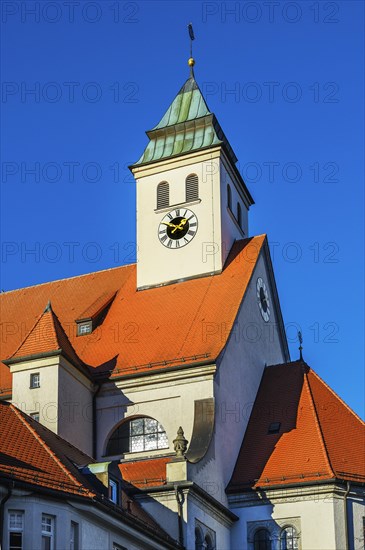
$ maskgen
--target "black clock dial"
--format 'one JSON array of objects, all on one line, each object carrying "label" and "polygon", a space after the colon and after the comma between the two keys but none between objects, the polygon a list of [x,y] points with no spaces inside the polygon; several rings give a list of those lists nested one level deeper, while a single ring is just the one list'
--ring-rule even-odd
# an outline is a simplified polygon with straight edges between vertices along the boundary
[{"label": "black clock dial", "polygon": [[187,218],[180,216],[171,220],[171,225],[167,226],[166,230],[168,237],[175,240],[183,238],[187,234],[189,230],[189,222]]},{"label": "black clock dial", "polygon": [[160,241],[165,247],[173,249],[181,248],[188,244],[194,237],[198,228],[198,221],[196,215],[191,210],[183,208],[177,208],[166,214],[159,224],[158,233],[158,237]]},{"label": "black clock dial", "polygon": [[265,322],[268,322],[270,317],[270,304],[268,291],[265,283],[260,276],[257,280],[256,284],[257,300],[261,315]]},{"label": "black clock dial", "polygon": [[268,304],[267,299],[265,295],[264,289],[261,286],[260,288],[260,299],[263,311],[266,312],[268,308]]}]

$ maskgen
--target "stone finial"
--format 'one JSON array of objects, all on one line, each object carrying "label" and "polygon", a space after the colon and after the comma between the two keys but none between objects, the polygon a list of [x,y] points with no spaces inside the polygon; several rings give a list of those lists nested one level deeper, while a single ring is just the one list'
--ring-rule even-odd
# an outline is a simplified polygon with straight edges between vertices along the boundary
[{"label": "stone finial", "polygon": [[186,440],[184,436],[184,432],[181,426],[180,426],[177,432],[177,437],[173,440],[174,448],[176,455],[177,458],[183,458],[185,453],[187,449],[188,440]]}]

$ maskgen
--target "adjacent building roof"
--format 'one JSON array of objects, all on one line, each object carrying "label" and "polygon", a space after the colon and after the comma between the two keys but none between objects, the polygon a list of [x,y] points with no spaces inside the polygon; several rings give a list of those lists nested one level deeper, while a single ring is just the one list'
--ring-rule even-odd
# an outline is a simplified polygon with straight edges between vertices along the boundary
[{"label": "adjacent building roof", "polygon": [[[197,364],[203,361],[214,362],[224,347],[243,299],[265,239],[264,235],[236,242],[221,274],[194,279],[141,291],[136,290],[136,264],[47,283],[0,294],[2,327],[6,332],[2,337],[1,359],[5,360],[58,347],[67,350],[70,356],[72,348],[78,359],[88,365],[93,375],[130,376],[179,365]],[[102,294],[117,293],[102,323],[89,335],[77,336],[77,320]],[[11,376],[8,367],[0,362],[0,388],[4,394],[11,393]],[[210,337],[206,329],[215,325],[226,327],[220,338]],[[46,342],[36,338],[37,327],[45,325]],[[40,314],[48,300],[52,301],[52,311]],[[166,315],[166,302],[170,311],[178,311],[180,315]],[[67,340],[71,348],[67,348]]]},{"label": "adjacent building roof", "polygon": [[158,457],[160,458],[141,460],[121,462],[119,466],[123,479],[136,487],[144,489],[145,488],[165,485],[167,481],[166,476],[166,464],[171,461],[171,457]]},{"label": "adjacent building roof", "polygon": [[5,402],[0,402],[0,423],[1,427],[0,450],[0,475],[42,487],[68,493],[90,497],[95,497],[95,493],[90,486],[79,472],[76,464],[83,465],[93,462],[92,458],[88,456],[22,412],[13,405]]},{"label": "adjacent building roof", "polygon": [[252,489],[336,479],[365,482],[365,424],[323,381],[304,361],[266,367],[261,383],[253,408],[233,475],[227,489],[232,494]]},{"label": "adjacent building roof", "polygon": [[60,498],[65,497],[82,497],[97,505],[104,507],[109,506],[111,512],[119,514],[121,520],[133,522],[136,528],[144,531],[147,529],[164,540],[168,548],[179,546],[163,530],[148,513],[144,511],[128,492],[126,488],[122,489],[122,507],[117,507],[98,491],[98,480],[94,483],[91,475],[85,475],[81,473],[82,468],[96,461],[90,457],[9,403],[2,401],[0,405],[0,424],[1,428],[0,449],[0,477],[5,480],[32,487],[36,490],[49,490],[60,494]]}]

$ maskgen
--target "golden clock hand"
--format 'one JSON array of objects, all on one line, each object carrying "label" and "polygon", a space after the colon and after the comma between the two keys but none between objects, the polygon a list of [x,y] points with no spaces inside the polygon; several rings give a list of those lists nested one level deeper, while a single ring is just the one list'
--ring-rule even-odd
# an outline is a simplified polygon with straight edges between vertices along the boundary
[{"label": "golden clock hand", "polygon": [[187,222],[188,220],[185,218],[183,218],[180,222],[178,226],[175,226],[175,229],[171,232],[173,233],[177,230],[182,230],[184,226]]},{"label": "golden clock hand", "polygon": [[179,227],[174,224],[167,222],[161,222],[162,224],[172,227],[176,228],[175,229]]}]

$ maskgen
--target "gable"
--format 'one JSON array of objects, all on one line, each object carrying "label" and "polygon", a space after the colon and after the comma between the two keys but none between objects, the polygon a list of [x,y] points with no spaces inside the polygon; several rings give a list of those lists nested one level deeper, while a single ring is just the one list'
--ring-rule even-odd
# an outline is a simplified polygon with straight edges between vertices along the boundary
[{"label": "gable", "polygon": [[[94,369],[95,374],[109,374],[113,376],[128,376],[171,367],[181,364],[196,364],[203,361],[213,362],[224,347],[250,280],[266,236],[259,236],[238,242],[234,245],[223,272],[218,275],[204,277],[141,291],[136,291],[136,265],[131,265],[22,289],[1,294],[2,359],[7,359],[13,354],[34,325],[46,303],[51,299],[53,308],[72,346],[80,360]],[[103,293],[117,293],[102,323],[92,334],[77,337],[76,321]],[[202,337],[202,332],[207,323],[224,323],[226,328],[225,337],[206,340]],[[9,368],[0,363],[0,386],[5,394],[11,392],[11,379]]]}]

